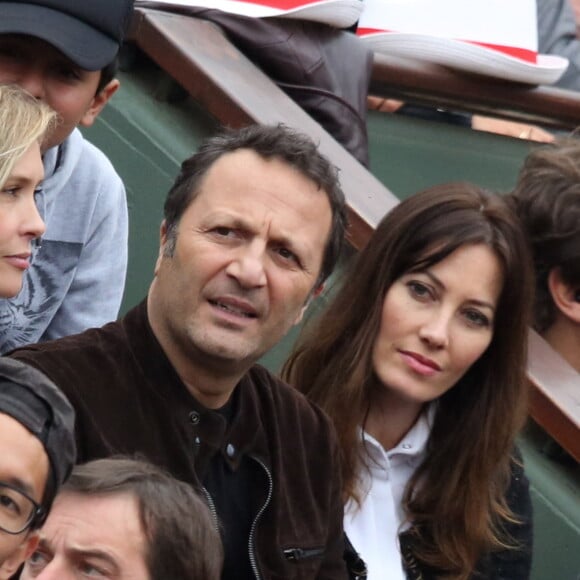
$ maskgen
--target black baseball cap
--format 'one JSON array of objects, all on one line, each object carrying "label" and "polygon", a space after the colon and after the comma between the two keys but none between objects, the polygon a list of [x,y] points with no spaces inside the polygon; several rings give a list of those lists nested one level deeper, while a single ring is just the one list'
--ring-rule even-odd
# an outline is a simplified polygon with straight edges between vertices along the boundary
[{"label": "black baseball cap", "polygon": [[75,413],[66,396],[57,388],[51,380],[38,370],[20,361],[6,357],[0,357],[0,412],[12,417],[32,433],[42,444],[49,459],[51,470],[43,501],[43,504],[48,510],[60,485],[68,478],[76,460],[76,450],[74,429]]},{"label": "black baseball cap", "polygon": [[13,0],[7,2],[0,0],[0,34],[22,34],[37,37],[49,43],[62,52],[82,69],[90,71],[101,70],[113,61],[118,52],[129,24],[133,8],[133,0]]}]

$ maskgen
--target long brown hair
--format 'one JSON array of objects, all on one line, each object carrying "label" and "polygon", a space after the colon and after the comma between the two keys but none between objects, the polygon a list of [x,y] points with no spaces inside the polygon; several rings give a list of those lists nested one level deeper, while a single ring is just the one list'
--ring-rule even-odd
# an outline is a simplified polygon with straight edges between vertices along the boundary
[{"label": "long brown hair", "polygon": [[403,201],[382,220],[368,244],[354,262],[344,285],[323,315],[310,327],[283,369],[284,377],[325,410],[335,422],[341,446],[345,501],[350,498],[359,501],[357,485],[359,471],[365,468],[365,458],[358,434],[368,408],[373,380],[372,350],[379,328],[384,297],[394,281],[407,272],[428,268],[465,244],[484,244],[491,248],[502,264],[504,280],[496,311],[493,338],[486,351],[457,383],[439,399],[425,459],[409,482],[404,499],[405,509],[416,541],[415,558],[455,578],[467,578],[484,550],[506,546],[510,541],[500,533],[503,524],[514,519],[504,499],[510,475],[514,438],[525,418],[527,408],[525,370],[527,328],[532,299],[532,271],[526,244],[517,219],[500,197],[466,183],[434,186]]}]

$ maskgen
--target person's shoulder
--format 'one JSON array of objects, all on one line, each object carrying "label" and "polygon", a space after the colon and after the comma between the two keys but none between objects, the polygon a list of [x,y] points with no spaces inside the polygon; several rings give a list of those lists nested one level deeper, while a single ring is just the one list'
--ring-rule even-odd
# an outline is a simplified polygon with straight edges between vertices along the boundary
[{"label": "person's shoulder", "polygon": [[88,372],[97,371],[102,374],[108,366],[113,365],[123,347],[122,328],[119,322],[112,322],[100,328],[92,328],[81,333],[50,341],[24,346],[9,352],[7,356],[20,360],[42,371],[62,388],[69,383],[75,383]]},{"label": "person's shoulder", "polygon": [[313,432],[327,432],[332,431],[331,421],[327,415],[315,404],[309,400],[295,388],[288,384],[260,365],[254,365],[249,372],[248,376],[260,399],[264,405],[271,406],[270,412],[275,416],[278,424]]},{"label": "person's shoulder", "polygon": [[95,145],[85,138],[79,130],[75,129],[63,143],[62,145],[64,165],[69,167],[71,172],[82,177],[83,181],[93,182],[116,182],[121,183],[121,179],[107,155]]}]

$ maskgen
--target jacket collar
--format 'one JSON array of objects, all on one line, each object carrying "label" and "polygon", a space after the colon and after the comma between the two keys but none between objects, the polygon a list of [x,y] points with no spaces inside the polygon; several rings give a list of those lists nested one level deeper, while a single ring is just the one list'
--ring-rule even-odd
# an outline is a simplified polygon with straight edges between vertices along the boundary
[{"label": "jacket collar", "polygon": [[257,457],[269,467],[270,461],[266,435],[261,419],[259,393],[255,367],[245,374],[236,387],[232,396],[234,407],[229,425],[221,413],[204,407],[189,391],[182,381],[163,350],[149,323],[147,312],[147,301],[145,300],[126,315],[122,323],[127,334],[131,336],[132,354],[145,375],[149,377],[148,388],[154,388],[157,395],[165,399],[171,408],[176,419],[185,421],[193,427],[194,437],[199,437],[208,448],[209,455],[219,450],[233,469],[237,469],[243,455],[250,454]]}]

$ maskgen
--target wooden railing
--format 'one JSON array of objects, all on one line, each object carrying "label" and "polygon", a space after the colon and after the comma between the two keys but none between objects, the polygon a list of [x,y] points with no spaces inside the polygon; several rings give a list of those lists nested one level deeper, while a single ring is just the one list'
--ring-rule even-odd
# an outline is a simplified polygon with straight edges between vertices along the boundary
[{"label": "wooden railing", "polygon": [[[217,27],[209,22],[175,14],[137,9],[129,38],[183,87],[204,108],[220,122],[235,127],[253,122],[270,123],[282,122],[299,128],[320,143],[320,149],[341,171],[341,181],[348,203],[351,226],[348,236],[350,243],[357,249],[363,247],[383,215],[397,203],[398,199],[379,181],[347,152],[307,114],[229,42]],[[527,86],[466,76],[434,66],[379,56],[375,61],[371,91],[375,94],[433,106],[486,114],[568,128],[580,126],[580,95],[551,88]],[[565,448],[580,461],[580,380],[577,374],[555,355],[542,339],[531,333],[529,376],[533,385],[531,415]]]},{"label": "wooden railing", "polygon": [[466,74],[443,67],[418,61],[375,54],[374,64],[370,92],[374,95],[393,98],[428,106],[493,116],[524,122],[541,124],[563,129],[574,129],[580,125],[580,93],[546,86],[534,86]]}]

